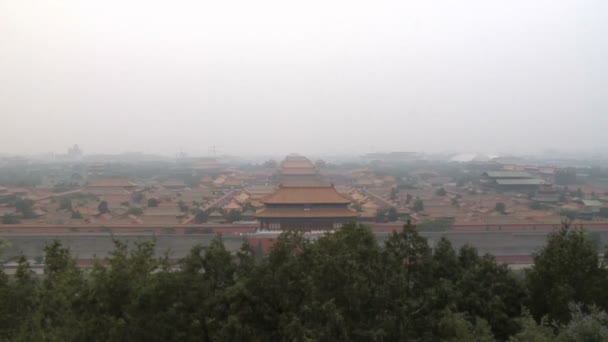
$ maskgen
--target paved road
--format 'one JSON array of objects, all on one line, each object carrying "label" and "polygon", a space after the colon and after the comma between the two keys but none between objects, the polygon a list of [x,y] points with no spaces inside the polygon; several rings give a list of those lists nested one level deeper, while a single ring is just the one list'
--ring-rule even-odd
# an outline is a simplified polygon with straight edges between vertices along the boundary
[{"label": "paved road", "polygon": [[[113,239],[125,241],[132,245],[138,242],[152,239],[156,240],[156,253],[161,256],[166,251],[170,251],[172,257],[179,258],[185,256],[194,245],[199,244],[207,245],[216,236],[213,234],[163,234],[141,233],[124,233],[118,234],[98,233],[24,234],[12,233],[1,235],[10,243],[10,247],[4,251],[5,257],[16,257],[23,253],[30,258],[34,258],[43,254],[44,246],[56,238],[70,248],[74,255],[82,259],[87,259],[106,256],[109,251],[113,250]],[[488,253],[498,256],[527,256],[537,251],[545,245],[547,232],[477,232],[465,233],[447,232],[443,233],[435,232],[423,232],[422,235],[429,239],[430,244],[434,245],[443,235],[451,241],[455,248],[459,248],[467,243],[473,245],[482,253]],[[246,238],[246,234],[232,234],[221,237],[227,248],[233,251],[238,249]],[[595,233],[603,245],[608,243],[608,232],[604,231]],[[379,232],[375,234],[379,242],[384,242],[391,233]],[[260,234],[261,238],[269,235]]]},{"label": "paved road", "polygon": [[[211,234],[159,234],[155,235],[147,234],[117,234],[113,235],[107,234],[58,234],[52,235],[30,234],[24,235],[12,234],[3,236],[10,243],[10,247],[4,252],[5,257],[12,258],[23,254],[30,258],[35,258],[44,254],[44,246],[56,239],[62,242],[63,246],[68,246],[74,255],[80,259],[91,259],[95,257],[104,257],[114,249],[113,239],[124,241],[132,245],[138,242],[155,239],[157,256],[163,255],[166,251],[170,251],[171,256],[177,258],[185,256],[193,246],[199,244],[208,245],[215,235]],[[224,239],[224,243],[229,250],[237,250],[246,238],[236,235]]]}]

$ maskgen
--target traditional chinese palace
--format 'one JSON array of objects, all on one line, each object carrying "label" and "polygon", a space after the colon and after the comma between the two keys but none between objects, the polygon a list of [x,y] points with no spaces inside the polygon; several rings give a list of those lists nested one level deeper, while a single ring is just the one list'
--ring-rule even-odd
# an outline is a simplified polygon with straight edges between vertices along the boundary
[{"label": "traditional chinese palace", "polygon": [[265,208],[257,213],[256,217],[260,222],[260,229],[265,230],[287,230],[310,231],[321,231],[338,229],[345,223],[356,221],[360,214],[347,208],[352,201],[337,191],[333,185],[302,186],[280,185],[275,192],[262,199]]},{"label": "traditional chinese palace", "polygon": [[297,185],[306,186],[319,185],[321,182],[320,176],[318,171],[314,164],[308,159],[302,156],[296,155],[290,155],[282,162],[279,171],[279,177],[281,184],[288,185]]}]

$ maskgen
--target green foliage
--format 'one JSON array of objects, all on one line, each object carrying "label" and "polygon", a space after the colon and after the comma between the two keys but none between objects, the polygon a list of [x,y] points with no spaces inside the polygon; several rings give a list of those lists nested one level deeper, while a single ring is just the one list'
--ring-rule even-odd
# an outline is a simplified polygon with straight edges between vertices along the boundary
[{"label": "green foliage", "polygon": [[472,323],[466,319],[466,316],[462,313],[457,313],[455,314],[448,310],[440,319],[438,326],[439,335],[443,341],[470,341],[489,342],[496,341],[486,321],[482,319],[477,319]]},{"label": "green foliage", "polygon": [[560,216],[566,217],[569,220],[575,220],[578,215],[578,211],[569,209],[562,209],[560,212]]},{"label": "green foliage", "polygon": [[91,193],[75,192],[76,193],[71,193],[60,197],[63,199],[65,198],[71,200],[72,202],[77,201],[81,202],[85,202],[89,200],[97,200],[97,196],[96,195]]},{"label": "green foliage", "polygon": [[200,177],[199,177],[192,175],[186,175],[183,180],[187,187],[188,186],[190,188],[194,188],[200,185],[201,181]]},{"label": "green foliage", "polygon": [[[476,249],[466,245],[456,251],[446,238],[439,239],[433,249],[409,221],[401,231],[392,233],[381,245],[367,226],[347,223],[341,230],[310,240],[297,231],[280,234],[267,257],[263,258],[245,242],[238,251],[230,253],[219,235],[206,246],[197,245],[181,260],[172,262],[166,254],[157,258],[154,240],[130,244],[115,239],[115,250],[87,271],[81,270],[67,248],[55,240],[45,248],[43,277],[35,277],[25,257],[19,259],[15,276],[11,278],[0,272],[0,340],[18,341],[386,341],[605,341],[608,337],[608,318],[604,293],[606,276],[598,259],[594,259],[583,235],[556,233],[536,258],[537,263],[524,282],[491,256],[479,254]],[[566,303],[565,315],[550,327],[552,302],[535,303],[537,284],[552,294],[542,298],[551,300],[562,293],[565,282],[589,292],[588,297],[559,298],[556,303]],[[534,320],[524,307],[527,302],[536,310],[541,306],[548,310],[531,311],[540,321]],[[568,273],[578,268],[582,269],[572,276]],[[586,302],[591,297],[598,307]],[[528,296],[525,285],[531,289]]]},{"label": "green foliage", "polygon": [[60,193],[69,191],[77,189],[80,185],[76,182],[62,182],[55,184],[52,189],[52,192],[56,193]]},{"label": "green foliage", "polygon": [[79,211],[75,210],[77,211],[72,211],[71,218],[74,219],[83,219],[83,216]]},{"label": "green foliage", "polygon": [[394,222],[398,221],[399,217],[397,210],[393,207],[390,207],[387,212],[387,220],[390,222]]},{"label": "green foliage", "polygon": [[194,219],[194,223],[199,224],[206,223],[208,220],[209,215],[206,211],[202,210],[199,209],[196,213]]},{"label": "green foliage", "polygon": [[140,203],[144,200],[145,196],[143,192],[139,191],[138,192],[134,192],[131,197],[132,197],[132,200],[136,203]]},{"label": "green foliage", "polygon": [[567,223],[557,232],[550,234],[547,244],[534,258],[534,265],[529,271],[526,278],[530,296],[528,305],[535,318],[539,319],[546,314],[551,321],[567,322],[570,315],[569,304],[573,302],[585,304],[598,304],[605,308],[608,303],[608,296],[604,290],[608,285],[607,269],[600,262],[598,252],[590,239],[579,229],[573,228]]},{"label": "green foliage", "polygon": [[61,198],[59,206],[59,209],[64,210],[68,210],[68,211],[72,210],[72,202],[70,198]]},{"label": "green foliage", "polygon": [[[11,243],[4,238],[0,236],[0,262],[4,261],[3,260],[3,254],[5,250],[11,247]],[[1,267],[0,270],[1,272]]]},{"label": "green foliage", "polygon": [[29,171],[23,167],[4,167],[0,169],[0,182],[3,186],[28,188],[33,187],[42,183],[42,178],[40,174],[34,173]]},{"label": "green foliage", "polygon": [[550,327],[544,318],[539,325],[526,309],[518,321],[518,323],[522,329],[508,340],[511,342],[552,342],[556,338],[552,327]]},{"label": "green foliage", "polygon": [[106,201],[101,201],[98,206],[98,212],[101,214],[109,213],[110,212],[108,204]]},{"label": "green foliage", "polygon": [[608,314],[594,306],[590,307],[589,313],[585,313],[580,305],[570,304],[570,321],[566,324],[561,325],[557,341],[566,341],[570,342],[581,341],[595,342],[608,341]]},{"label": "green foliage", "polygon": [[385,223],[388,222],[388,218],[387,216],[389,208],[379,208],[376,213],[375,220],[375,222],[381,223]]},{"label": "green foliage", "polygon": [[376,216],[375,218],[376,222],[382,223],[391,222],[395,222],[399,220],[399,215],[395,207],[391,207],[389,208],[379,208],[377,211]]},{"label": "green foliage", "polygon": [[503,214],[506,214],[506,205],[503,203],[501,202],[497,202],[495,206],[495,211],[499,212]]},{"label": "green foliage", "polygon": [[411,194],[406,194],[406,198],[405,203],[408,204],[411,202],[412,198],[413,198]]},{"label": "green foliage", "polygon": [[16,215],[14,215],[7,213],[2,216],[2,224],[19,224],[20,222],[19,217]]},{"label": "green foliage", "polygon": [[251,202],[246,202],[243,206],[242,208],[243,212],[249,211],[256,212],[256,209]]},{"label": "green foliage", "polygon": [[147,205],[149,207],[158,207],[160,203],[158,199],[154,198],[150,198],[149,200],[148,198]]},{"label": "green foliage", "polygon": [[182,213],[187,213],[189,210],[189,208],[184,201],[180,200],[178,203],[179,208]]},{"label": "green foliage", "polygon": [[394,201],[395,200],[397,199],[398,195],[398,189],[396,188],[391,188],[390,195],[390,200]]},{"label": "green foliage", "polygon": [[424,211],[424,203],[421,199],[417,198],[416,199],[413,205],[413,209],[415,212],[419,212]]},{"label": "green foliage", "polygon": [[436,191],[436,195],[439,196],[445,196],[447,195],[447,191],[442,187],[440,188]]},{"label": "green foliage", "polygon": [[569,304],[569,322],[552,327],[547,324],[544,318],[539,325],[526,311],[520,321],[521,331],[511,338],[509,342],[526,342],[530,341],[547,342],[555,341],[562,342],[595,341],[599,342],[608,340],[608,314],[604,311],[595,306],[591,306],[588,310],[583,310],[582,305]]},{"label": "green foliage", "polygon": [[143,215],[144,212],[142,208],[136,207],[132,207],[125,213],[128,215],[140,216]]},{"label": "green foliage", "polygon": [[235,209],[231,209],[227,214],[227,221],[230,223],[243,220],[242,219],[242,214],[240,210]]},{"label": "green foliage", "polygon": [[27,219],[31,219],[36,217],[34,210],[34,201],[33,201],[29,199],[18,199],[15,203],[16,212],[21,214],[22,218]]}]

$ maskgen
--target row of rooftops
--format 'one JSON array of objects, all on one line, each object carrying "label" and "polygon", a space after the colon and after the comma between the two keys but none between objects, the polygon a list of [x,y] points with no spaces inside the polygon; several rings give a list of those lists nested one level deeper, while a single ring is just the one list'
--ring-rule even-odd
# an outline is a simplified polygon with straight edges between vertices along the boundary
[{"label": "row of rooftops", "polygon": [[322,184],[320,175],[318,170],[312,162],[305,157],[297,155],[289,155],[280,165],[279,172],[280,182],[286,185],[309,186],[317,186]]},{"label": "row of rooftops", "polygon": [[[272,185],[262,186],[244,186],[241,190],[237,188],[235,196],[213,208],[223,208],[225,213],[232,209],[248,210],[244,206],[247,202],[254,203],[254,208],[260,208],[264,201],[272,202],[272,198],[278,198],[277,204],[292,204],[292,208],[282,208],[278,211],[258,210],[259,214],[268,217],[305,217],[310,218],[331,215],[358,215],[354,211],[335,208],[347,201],[355,201],[354,195],[336,185],[333,191],[340,195],[337,200],[331,190],[332,185],[297,186],[293,184],[284,184],[278,188]],[[443,215],[463,217],[467,214],[467,220],[497,219],[518,219],[525,220],[524,216],[546,215],[540,210],[535,211],[526,209],[527,204],[519,205],[515,210],[519,218],[512,215],[504,217],[493,212],[493,206],[498,201],[503,201],[508,204],[511,199],[505,196],[490,200],[482,206],[488,210],[476,209],[459,200],[461,207],[453,207],[450,197],[437,198],[432,190],[425,190],[430,198],[423,198],[425,206],[423,214],[432,217]],[[144,209],[144,215],[137,219],[145,223],[171,222],[176,216],[169,213],[176,212],[175,206],[178,201],[183,200],[188,204],[192,200],[200,201],[203,189],[185,189],[185,191],[172,191],[156,188],[146,196],[154,197],[162,192],[172,195],[173,209]],[[126,189],[135,184],[124,177],[106,177],[100,181],[91,182],[92,188],[97,188],[101,198],[115,204],[118,212],[122,211],[121,202],[130,200],[130,191]],[[504,171],[490,171],[483,175],[489,178],[496,177],[496,184],[524,184],[536,185],[541,183],[530,178],[532,174],[526,171]],[[364,212],[359,215],[374,215],[378,206],[372,201],[361,203],[365,199],[363,187],[358,187],[362,192],[356,196],[359,207],[362,203]],[[372,170],[353,170],[350,174],[362,177],[374,176]],[[182,186],[183,181],[175,182],[170,179],[159,183],[162,187],[169,188],[174,185],[178,187]],[[304,195],[315,188],[319,191],[316,203]],[[389,188],[384,189],[374,188],[383,198],[388,198]],[[395,201],[394,205],[401,212],[405,205],[400,201]],[[552,195],[551,199],[558,197],[557,193],[542,193],[543,197]],[[401,197],[407,192],[414,194],[416,190],[402,190]],[[597,207],[597,203],[582,203],[588,207]],[[327,208],[322,205],[337,203],[333,208]],[[96,204],[90,207],[92,215],[96,209]],[[170,194],[180,193],[179,198]],[[212,191],[211,186],[204,191]],[[168,215],[160,214],[165,210]],[[211,203],[214,199],[209,199],[207,203]],[[580,204],[574,208],[582,208]],[[540,186],[541,191],[546,187]],[[114,178],[113,182],[107,179]],[[535,197],[531,200],[539,200]],[[217,212],[213,214],[218,217]],[[47,216],[53,214],[49,212]]]},{"label": "row of rooftops", "polygon": [[[352,182],[356,185],[363,186],[381,186],[387,183],[396,183],[395,176],[387,176],[381,179],[375,178],[372,171],[367,169],[365,173],[352,172],[351,176],[355,180],[351,180],[346,177],[343,179],[327,176],[323,178],[318,170],[312,162],[303,156],[291,155],[286,158],[282,163],[278,171],[278,178],[267,178],[265,182],[260,182],[254,175],[232,168],[225,169],[223,174],[214,176],[208,175],[202,175],[200,180],[202,184],[219,188],[236,188],[254,184],[271,184],[282,183],[286,185],[313,186],[321,185],[336,181],[340,184],[348,184]],[[89,183],[87,187],[96,191],[103,191],[99,188],[123,188],[130,190],[139,185],[129,180],[127,177],[113,176],[102,176]],[[180,190],[187,187],[183,180],[176,178],[169,178],[159,183],[164,188]]]},{"label": "row of rooftops", "polygon": [[487,179],[500,186],[538,186],[548,184],[544,179],[536,178],[531,174],[527,172],[523,171],[488,171],[483,173],[483,177]]},{"label": "row of rooftops", "polygon": [[268,196],[262,199],[263,204],[349,204],[353,201],[337,191],[333,185],[327,186],[290,186],[280,185],[276,191]]}]

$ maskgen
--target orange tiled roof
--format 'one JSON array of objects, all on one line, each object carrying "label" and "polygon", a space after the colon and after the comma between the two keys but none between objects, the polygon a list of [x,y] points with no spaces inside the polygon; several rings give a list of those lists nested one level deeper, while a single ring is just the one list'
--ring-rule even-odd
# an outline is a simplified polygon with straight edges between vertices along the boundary
[{"label": "orange tiled roof", "polygon": [[224,186],[241,186],[243,183],[243,181],[238,179],[232,178],[227,178],[223,183]]},{"label": "orange tiled roof", "polygon": [[328,208],[324,207],[307,209],[303,208],[267,208],[260,211],[256,214],[256,217],[261,218],[322,218],[345,217],[359,217],[358,213],[346,208]]},{"label": "orange tiled roof", "polygon": [[314,164],[307,159],[303,159],[305,160],[286,160],[281,163],[281,168],[314,168]]},{"label": "orange tiled roof", "polygon": [[234,202],[230,202],[230,203],[224,206],[223,209],[228,210],[235,209],[240,210],[241,208],[242,207],[238,204]]},{"label": "orange tiled roof", "polygon": [[352,201],[335,190],[334,186],[285,186],[281,185],[277,191],[261,200],[266,204],[348,204]]}]

